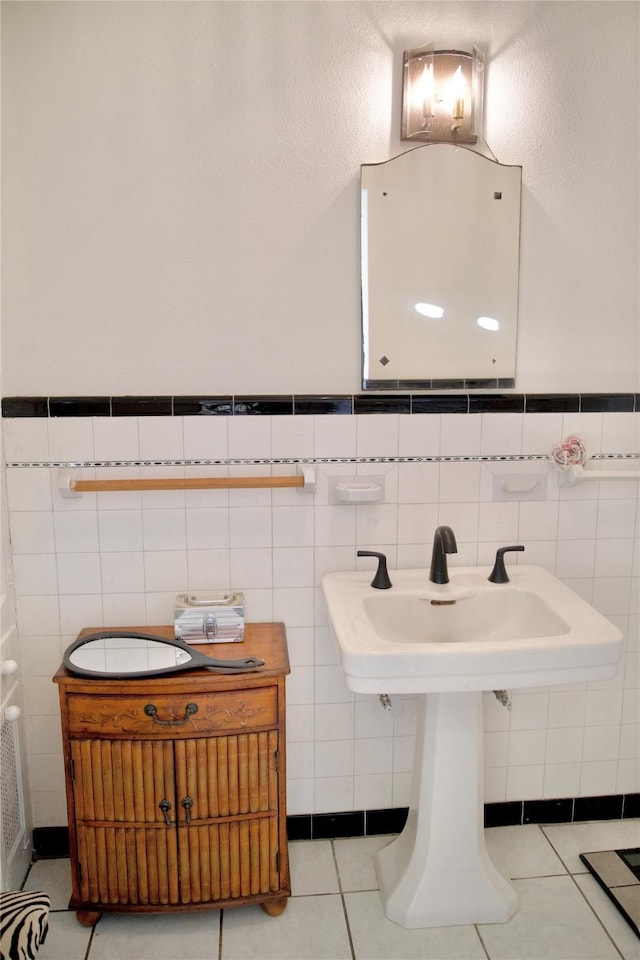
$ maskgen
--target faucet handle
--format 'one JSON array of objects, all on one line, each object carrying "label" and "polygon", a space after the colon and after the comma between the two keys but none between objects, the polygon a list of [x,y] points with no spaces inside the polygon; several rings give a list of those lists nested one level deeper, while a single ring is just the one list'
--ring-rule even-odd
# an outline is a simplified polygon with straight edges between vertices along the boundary
[{"label": "faucet handle", "polygon": [[498,548],[496,552],[496,557],[494,566],[488,580],[493,583],[505,583],[509,582],[509,577],[506,571],[504,560],[504,554],[507,552],[521,552],[525,550],[524,545],[515,545]]},{"label": "faucet handle", "polygon": [[378,568],[373,580],[370,585],[377,589],[388,589],[392,587],[392,583],[389,577],[387,569],[387,563],[386,556],[382,553],[374,551],[358,550],[356,556],[369,556],[378,558]]}]

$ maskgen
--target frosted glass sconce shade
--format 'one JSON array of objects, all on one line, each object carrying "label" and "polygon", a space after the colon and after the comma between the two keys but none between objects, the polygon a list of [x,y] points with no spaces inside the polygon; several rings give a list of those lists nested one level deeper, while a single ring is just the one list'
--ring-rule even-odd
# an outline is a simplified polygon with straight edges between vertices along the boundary
[{"label": "frosted glass sconce shade", "polygon": [[402,139],[435,142],[476,143],[482,132],[484,56],[474,45],[472,53],[453,50],[434,50],[432,42],[420,48],[405,51],[403,64]]}]

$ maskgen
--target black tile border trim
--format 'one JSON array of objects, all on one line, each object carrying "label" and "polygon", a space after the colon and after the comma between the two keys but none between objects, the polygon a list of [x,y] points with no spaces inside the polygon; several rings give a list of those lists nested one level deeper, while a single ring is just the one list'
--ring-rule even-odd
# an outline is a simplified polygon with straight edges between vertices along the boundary
[{"label": "black tile border trim", "polygon": [[406,393],[402,394],[311,395],[167,396],[73,397],[2,397],[2,416],[6,418],[152,416],[235,416],[393,414],[518,412],[522,413],[607,412],[640,412],[640,394],[629,393],[559,394],[469,394],[463,393],[432,395]]},{"label": "black tile border trim", "polygon": [[[484,827],[513,825],[566,823],[592,820],[630,819],[640,817],[640,792],[634,794],[491,803],[484,805]],[[408,807],[298,815],[287,815],[287,832],[289,841],[371,836],[399,833],[403,828],[408,815]],[[67,827],[42,827],[33,829],[34,859],[67,857],[69,852],[69,836]]]},{"label": "black tile border trim", "polygon": [[[568,823],[592,820],[631,819],[640,816],[640,794],[620,795],[490,803],[484,805],[484,827],[490,827],[511,825]],[[352,836],[370,836],[399,833],[404,826],[408,813],[408,807],[340,813],[293,815],[287,817],[288,840],[317,839]]]}]

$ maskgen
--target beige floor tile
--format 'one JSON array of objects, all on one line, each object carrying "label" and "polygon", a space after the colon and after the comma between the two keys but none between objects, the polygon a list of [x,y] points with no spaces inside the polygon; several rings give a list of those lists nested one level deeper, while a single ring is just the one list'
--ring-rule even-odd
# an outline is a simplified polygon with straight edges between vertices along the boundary
[{"label": "beige floor tile", "polygon": [[378,883],[375,867],[375,857],[378,851],[389,844],[395,837],[386,835],[372,837],[339,839],[333,841],[340,879],[341,890],[348,891],[378,890]]},{"label": "beige floor tile", "polygon": [[339,895],[291,897],[284,912],[278,917],[270,917],[258,906],[253,906],[224,911],[222,930],[222,960],[350,960],[351,954],[342,901]]},{"label": "beige floor tile", "polygon": [[566,870],[539,826],[533,824],[485,829],[485,838],[490,858],[498,870],[508,879],[565,874]]},{"label": "beige floor tile", "polygon": [[338,879],[331,841],[297,841],[289,844],[289,852],[292,896],[301,896],[339,892]]},{"label": "beige floor tile", "polygon": [[191,960],[218,960],[220,914],[219,910],[201,910],[188,913],[126,914],[105,913],[96,926],[89,956],[91,960],[175,960],[182,957]]},{"label": "beige floor tile", "polygon": [[619,960],[618,952],[569,875],[518,880],[512,882],[519,895],[519,909],[508,922],[501,924],[482,924],[477,928],[491,960],[594,960]]},{"label": "beige floor tile", "polygon": [[38,960],[84,960],[92,931],[78,923],[74,912],[50,912],[49,917],[49,927],[45,941],[38,953]]},{"label": "beige floor tile", "polygon": [[24,885],[24,890],[39,890],[47,893],[50,897],[52,910],[66,910],[71,896],[71,868],[69,859],[48,859],[36,861],[32,865]]},{"label": "beige floor tile", "polygon": [[346,907],[356,957],[360,960],[445,960],[485,960],[486,956],[479,938],[473,925],[409,930],[386,918],[378,890],[345,894]]},{"label": "beige floor tile", "polygon": [[586,865],[579,860],[579,853],[584,853],[601,850],[619,849],[638,846],[640,842],[640,821],[636,819],[629,820],[576,822],[568,824],[548,825],[541,828],[568,869],[572,873],[588,873]]}]

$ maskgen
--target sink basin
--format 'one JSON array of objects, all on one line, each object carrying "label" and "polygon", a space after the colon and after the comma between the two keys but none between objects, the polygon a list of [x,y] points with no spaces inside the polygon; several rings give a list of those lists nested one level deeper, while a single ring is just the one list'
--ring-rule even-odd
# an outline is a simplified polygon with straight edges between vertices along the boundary
[{"label": "sink basin", "polygon": [[458,601],[444,601],[411,594],[377,595],[363,598],[364,609],[379,636],[390,643],[420,643],[426,640],[435,643],[458,643],[462,640],[485,643],[492,641],[504,643],[517,637],[521,640],[565,634],[571,629],[542,598],[532,591],[502,586],[499,596],[492,591],[480,590]]},{"label": "sink basin", "polygon": [[509,584],[489,583],[490,568],[449,567],[449,584],[431,584],[426,569],[392,571],[393,588],[381,591],[370,587],[371,571],[330,573],[323,578],[323,588],[348,688],[361,693],[419,693],[480,690],[543,685],[605,679],[614,675],[621,653],[622,633],[583,599],[542,567],[523,565],[511,567]]}]

